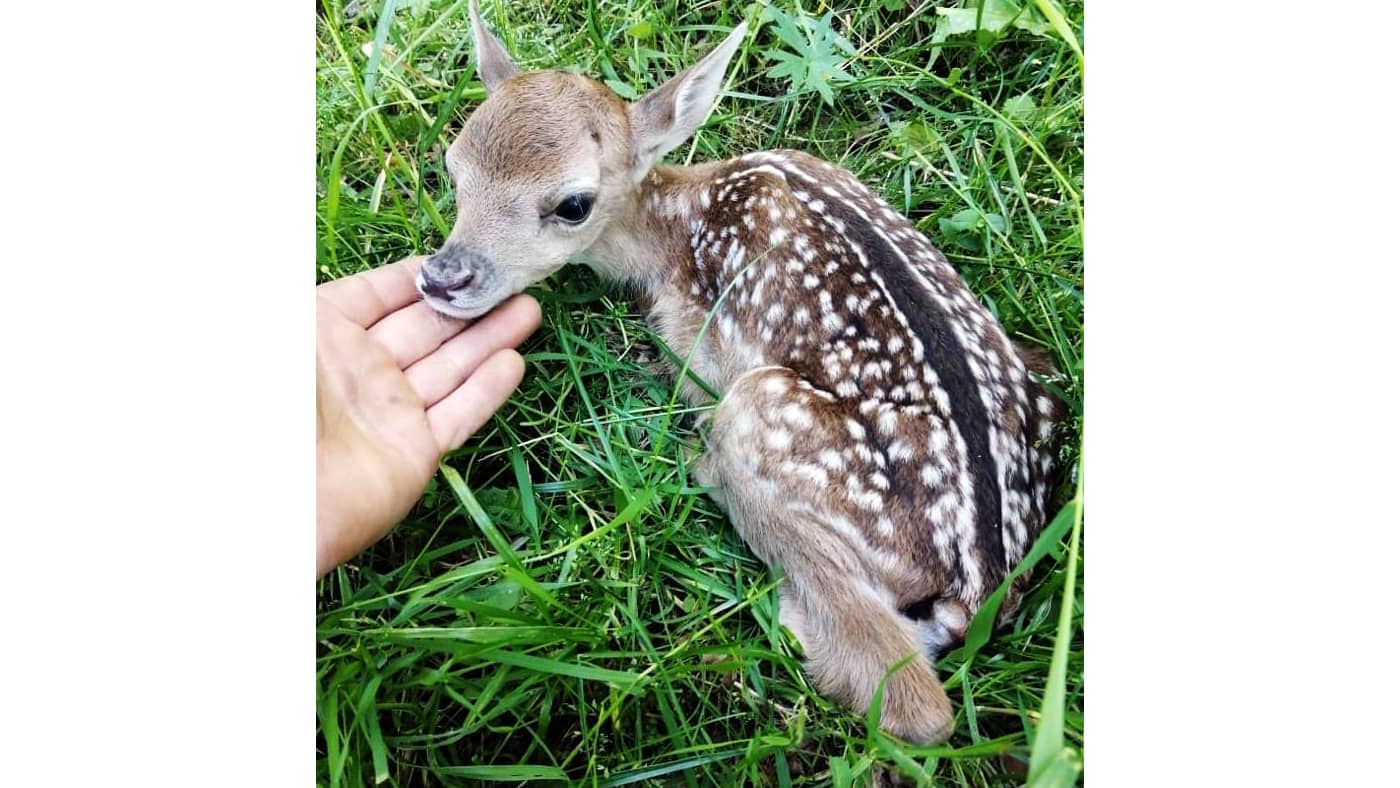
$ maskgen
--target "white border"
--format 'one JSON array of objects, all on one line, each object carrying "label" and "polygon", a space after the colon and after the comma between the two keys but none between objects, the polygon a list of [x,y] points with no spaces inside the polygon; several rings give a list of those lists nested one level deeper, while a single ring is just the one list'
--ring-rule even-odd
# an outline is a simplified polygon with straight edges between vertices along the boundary
[{"label": "white border", "polygon": [[16,785],[87,784],[114,780],[144,785],[314,785],[314,463],[313,281],[314,23],[309,2],[21,4],[6,10],[3,210],[3,384],[5,624],[4,782]]}]

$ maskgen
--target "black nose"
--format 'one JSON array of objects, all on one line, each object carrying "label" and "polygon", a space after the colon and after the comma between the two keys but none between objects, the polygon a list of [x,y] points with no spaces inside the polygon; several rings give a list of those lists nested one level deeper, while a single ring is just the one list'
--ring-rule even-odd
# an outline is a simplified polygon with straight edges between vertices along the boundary
[{"label": "black nose", "polygon": [[422,289],[425,294],[450,300],[450,291],[458,290],[469,285],[475,275],[473,270],[467,266],[459,255],[439,253],[430,257],[425,261],[421,271]]}]

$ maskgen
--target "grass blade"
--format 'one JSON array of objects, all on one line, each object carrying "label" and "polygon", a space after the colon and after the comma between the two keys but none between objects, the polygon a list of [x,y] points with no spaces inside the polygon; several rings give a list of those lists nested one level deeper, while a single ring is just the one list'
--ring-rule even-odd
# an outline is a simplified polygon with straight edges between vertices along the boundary
[{"label": "grass blade", "polygon": [[375,100],[378,80],[378,69],[387,35],[394,18],[394,12],[398,0],[384,0],[378,20],[372,47],[365,70],[363,90],[366,101],[372,104]]},{"label": "grass blade", "polygon": [[1037,6],[1054,28],[1061,38],[1067,44],[1077,57],[1082,72],[1084,56],[1076,35],[1066,18],[1060,5],[1057,0],[1035,0]]},{"label": "grass blade", "polygon": [[520,493],[523,520],[530,529],[537,544],[539,539],[539,518],[532,481],[521,448],[517,445],[511,447],[509,454],[511,464]]},{"label": "grass blade", "polygon": [[496,552],[509,566],[524,574],[525,570],[521,561],[499,530],[494,524],[471,492],[458,472],[453,468],[445,464],[440,464],[440,470],[447,481],[450,488],[466,512],[477,525]]},{"label": "grass blade", "polygon": [[333,691],[328,693],[319,693],[321,701],[318,705],[318,720],[326,745],[326,758],[330,784],[333,788],[337,788],[342,782],[347,752],[343,751],[338,715],[338,693]]},{"label": "grass blade", "polygon": [[1064,727],[1067,661],[1072,625],[1079,546],[1082,518],[1083,472],[1080,462],[1076,493],[1072,504],[1074,517],[1064,583],[1063,595],[1047,688],[1041,707],[1040,722],[1036,727],[1029,772],[1031,785],[1040,786],[1040,779],[1061,779],[1052,775],[1063,775],[1063,768],[1053,766],[1064,760]]},{"label": "grass blade", "polygon": [[592,642],[596,635],[590,630],[574,627],[520,625],[516,626],[480,626],[420,627],[405,629],[367,630],[366,635],[381,635],[386,641],[410,644],[425,641],[459,641],[471,643],[500,645],[509,644],[555,644],[567,642]]},{"label": "grass blade", "polygon": [[357,711],[357,715],[370,745],[372,765],[374,770],[374,782],[378,784],[390,779],[387,761],[387,750],[379,723],[376,695],[383,678],[382,674],[377,674],[365,685]]},{"label": "grass blade", "polygon": [[631,687],[638,684],[642,677],[635,673],[605,669],[583,664],[505,651],[492,651],[482,656],[488,660],[536,672],[569,676],[586,680],[602,682],[622,687]]},{"label": "grass blade", "polygon": [[725,750],[678,760],[664,764],[621,772],[598,783],[601,788],[611,788],[650,780],[683,771],[691,770],[697,767],[733,758],[746,753],[744,748]]},{"label": "grass blade", "polygon": [[542,780],[568,781],[568,775],[560,768],[553,766],[523,765],[472,765],[437,767],[433,769],[435,775],[466,778],[487,781],[508,782]]}]

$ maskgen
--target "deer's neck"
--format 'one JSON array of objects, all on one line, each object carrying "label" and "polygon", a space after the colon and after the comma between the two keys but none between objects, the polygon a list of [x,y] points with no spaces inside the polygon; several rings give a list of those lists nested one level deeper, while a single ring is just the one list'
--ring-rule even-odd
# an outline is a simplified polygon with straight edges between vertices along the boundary
[{"label": "deer's neck", "polygon": [[678,267],[687,264],[690,256],[688,241],[692,221],[701,218],[702,207],[699,198],[707,172],[715,165],[707,163],[691,167],[659,166],[652,169],[633,192],[627,204],[610,222],[608,228],[585,253],[582,260],[602,276],[646,293],[653,293],[667,282]]}]

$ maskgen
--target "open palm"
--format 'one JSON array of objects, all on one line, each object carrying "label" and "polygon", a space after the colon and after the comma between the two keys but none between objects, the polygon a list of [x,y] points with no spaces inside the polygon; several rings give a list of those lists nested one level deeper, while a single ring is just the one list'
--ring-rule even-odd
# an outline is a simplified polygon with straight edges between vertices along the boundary
[{"label": "open palm", "polygon": [[383,535],[408,512],[434,474],[440,454],[461,446],[505,401],[523,378],[524,362],[514,348],[539,325],[539,305],[527,296],[516,296],[473,323],[446,318],[420,302],[413,282],[423,258],[413,257],[357,275],[329,282],[317,288],[317,567],[318,577]]}]

